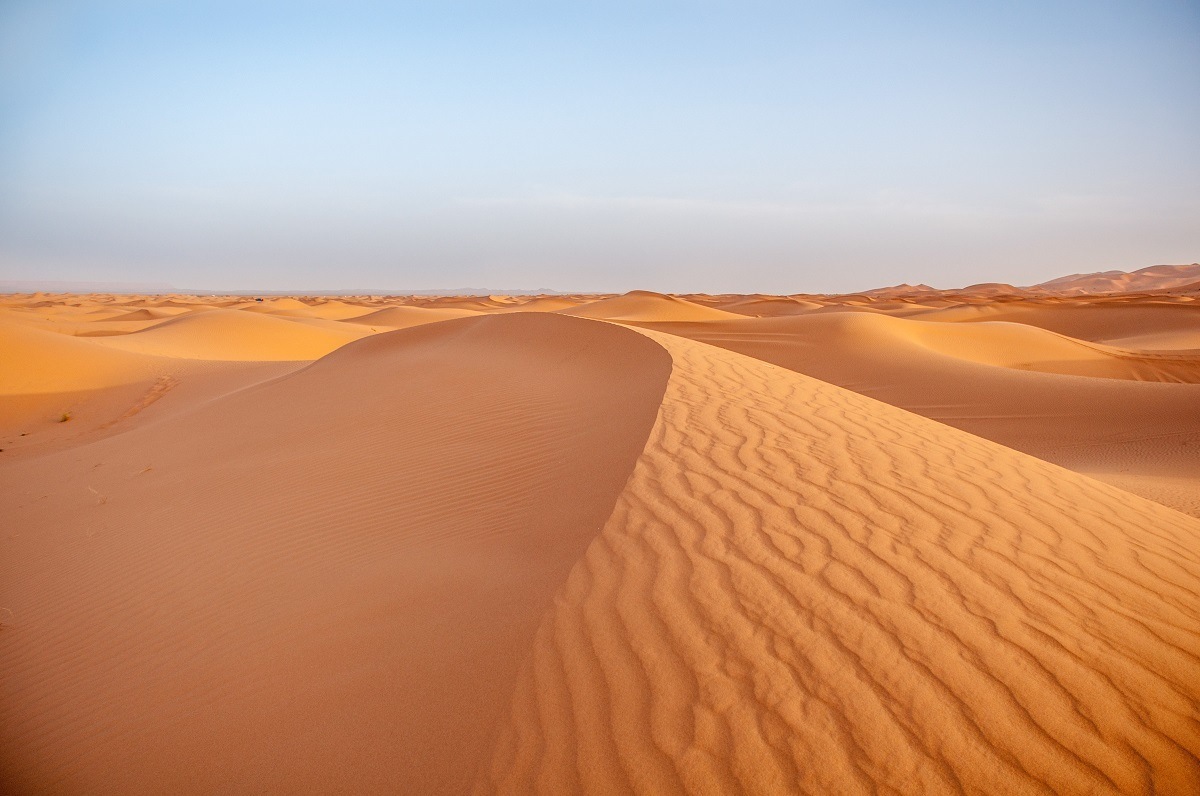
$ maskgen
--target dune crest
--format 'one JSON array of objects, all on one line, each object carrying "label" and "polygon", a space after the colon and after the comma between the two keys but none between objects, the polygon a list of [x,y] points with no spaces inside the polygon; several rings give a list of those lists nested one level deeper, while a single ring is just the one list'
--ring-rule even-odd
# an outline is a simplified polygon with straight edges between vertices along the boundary
[{"label": "dune crest", "polygon": [[162,369],[162,362],[156,357],[101,347],[91,339],[79,339],[23,324],[2,322],[0,326],[0,396],[43,394],[100,389],[144,380]]},{"label": "dune crest", "polygon": [[383,326],[393,328],[406,328],[427,323],[465,317],[477,317],[481,314],[474,310],[446,308],[427,308],[408,306],[394,306],[368,312],[353,318],[348,319],[350,323],[361,324],[369,326]]},{"label": "dune crest", "polygon": [[744,317],[734,313],[694,303],[680,298],[647,291],[632,291],[623,295],[599,300],[562,311],[564,314],[593,319],[623,321],[692,321],[729,320]]},{"label": "dune crest", "polygon": [[1183,793],[1200,790],[1200,632],[1200,521],[1059,468],[821,382],[702,344],[650,331],[675,362],[658,420],[611,518],[572,573],[541,627],[490,770],[476,784],[480,792],[775,792],[846,793],[1070,792]]},{"label": "dune crest", "polygon": [[490,749],[492,729],[505,712],[521,661],[556,590],[609,515],[654,421],[670,368],[670,357],[653,340],[619,327],[544,313],[455,320],[379,335],[349,345],[303,370],[98,441],[26,460],[0,459],[0,499],[7,528],[0,559],[0,670],[5,674],[0,711],[0,789],[9,792],[463,792]]},{"label": "dune crest", "polygon": [[242,310],[214,309],[203,312],[190,313],[163,321],[147,329],[124,335],[94,338],[98,344],[111,348],[153,355],[197,359],[237,361],[291,361],[316,359],[351,341],[370,334],[370,330],[361,326],[308,317],[292,318],[267,312],[254,313]]},{"label": "dune crest", "polygon": [[[1200,360],[1186,354],[1170,357],[1143,356],[1136,352],[1105,352],[1031,326],[993,324],[922,323],[858,312],[835,312],[788,318],[743,319],[735,322],[647,325],[643,326],[719,346],[846,388],[1080,472],[1098,477],[1191,513],[1200,502],[1200,462],[1194,452],[1200,441],[1200,384],[1172,382],[1194,381]],[[1085,371],[1099,378],[1005,366],[1016,358],[1037,356],[1038,352],[1001,343],[1029,339],[1053,343],[1040,370]],[[919,330],[925,341],[908,334]]]}]

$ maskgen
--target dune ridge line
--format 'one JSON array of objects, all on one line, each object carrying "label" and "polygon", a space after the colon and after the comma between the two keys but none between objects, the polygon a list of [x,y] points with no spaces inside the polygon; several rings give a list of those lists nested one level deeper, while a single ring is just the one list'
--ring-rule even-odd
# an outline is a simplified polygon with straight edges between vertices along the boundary
[{"label": "dune ridge line", "polygon": [[1200,790],[1200,585],[1200,521],[1024,455],[776,366],[666,334],[646,332],[670,351],[675,364],[651,439],[606,526],[573,570],[539,631],[491,767],[477,780],[476,792],[581,792],[1030,793],[1055,792],[1188,793]]}]

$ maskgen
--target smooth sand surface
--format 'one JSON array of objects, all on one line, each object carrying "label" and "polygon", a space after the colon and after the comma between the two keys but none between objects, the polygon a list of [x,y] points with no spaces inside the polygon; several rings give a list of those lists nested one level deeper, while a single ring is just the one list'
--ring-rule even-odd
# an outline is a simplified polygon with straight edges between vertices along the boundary
[{"label": "smooth sand surface", "polygon": [[371,326],[380,326],[392,328],[405,328],[438,321],[480,315],[478,311],[466,309],[442,308],[428,308],[405,306],[396,306],[372,311],[350,319],[353,323]]},{"label": "smooth sand surface", "polygon": [[0,395],[36,394],[98,389],[133,382],[154,371],[156,365],[151,358],[124,351],[104,348],[91,341],[44,330],[31,325],[0,321]]},{"label": "smooth sand surface", "polygon": [[987,285],[955,292],[908,286],[845,296],[730,295],[305,297],[0,295],[0,792],[135,793],[392,792],[415,793],[1200,793],[1200,351],[1200,302],[1184,291],[1076,297]]},{"label": "smooth sand surface", "polygon": [[292,318],[253,313],[252,308],[247,310],[215,309],[207,312],[191,313],[165,320],[147,329],[125,335],[100,337],[96,342],[103,346],[142,353],[198,359],[267,361],[272,360],[313,360],[371,332],[358,326],[327,321],[320,327]]},{"label": "smooth sand surface", "polygon": [[468,787],[508,701],[520,662],[559,585],[608,517],[653,424],[671,364],[666,351],[645,337],[617,327],[545,314],[461,320],[383,335],[348,346],[305,370],[115,436],[0,468],[0,498],[6,515],[0,598],[12,622],[0,634],[0,664],[4,677],[3,769],[13,790],[136,792],[460,791]]},{"label": "smooth sand surface", "polygon": [[702,321],[736,319],[737,314],[705,306],[679,298],[646,291],[634,291],[618,297],[602,299],[562,311],[567,314],[587,318],[623,321]]}]

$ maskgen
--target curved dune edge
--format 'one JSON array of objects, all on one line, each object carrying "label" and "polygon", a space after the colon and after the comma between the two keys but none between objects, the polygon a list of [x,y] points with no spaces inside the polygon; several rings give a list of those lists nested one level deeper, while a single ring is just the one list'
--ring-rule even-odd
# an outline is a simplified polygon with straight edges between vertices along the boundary
[{"label": "curved dune edge", "polygon": [[[751,319],[728,323],[644,324],[650,328],[716,346],[837,385],[1084,474],[1114,483],[1121,478],[1122,488],[1192,514],[1200,499],[1200,461],[1194,453],[1200,443],[1200,385],[1128,378],[1094,378],[995,366],[947,355],[880,333],[907,321],[858,313],[840,313],[793,318]],[[909,325],[932,334],[940,324]],[[1159,367],[1147,360],[1147,368]]]},{"label": "curved dune edge", "polygon": [[742,318],[732,322],[710,322],[674,325],[652,321],[642,321],[662,330],[689,336],[692,329],[704,336],[732,335],[737,336],[759,335],[776,339],[790,338],[794,343],[848,346],[860,357],[871,351],[887,351],[889,357],[919,360],[933,357],[1012,370],[1122,380],[1174,383],[1200,383],[1200,358],[1190,351],[1160,352],[1126,350],[1104,344],[1080,340],[1034,326],[1013,322],[984,322],[956,323],[927,321],[919,317],[902,318],[876,313],[840,311],[770,318]]},{"label": "curved dune edge", "polygon": [[350,342],[371,334],[370,330],[362,326],[306,317],[295,318],[261,312],[225,309],[214,309],[201,312],[189,313],[169,319],[143,330],[123,335],[91,338],[97,345],[137,353],[180,358],[237,361],[288,361],[315,360]]},{"label": "curved dune edge", "polygon": [[84,445],[26,460],[0,461],[0,512],[9,531],[0,538],[0,672],[0,791],[143,793],[464,792],[491,747],[493,729],[506,712],[521,663],[553,596],[610,514],[654,423],[672,363],[659,344],[626,328],[553,315],[523,314],[446,321],[353,342],[298,372]]},{"label": "curved dune edge", "polygon": [[478,317],[481,313],[477,311],[464,309],[431,309],[419,307],[397,306],[371,311],[359,316],[348,319],[348,323],[382,326],[394,328],[406,328],[427,323],[466,317]]},{"label": "curved dune edge", "polygon": [[564,314],[599,320],[630,321],[704,321],[741,319],[745,317],[732,312],[705,306],[676,297],[648,291],[635,290],[619,296],[597,300],[560,311]]},{"label": "curved dune edge", "polygon": [[0,397],[46,394],[91,390],[130,384],[150,378],[163,372],[165,364],[162,358],[98,346],[92,339],[80,339],[22,324],[0,321]]},{"label": "curved dune edge", "polygon": [[541,626],[489,769],[476,782],[480,792],[760,792],[854,793],[1061,792],[1200,792],[1200,521],[1014,451],[781,368],[685,339],[645,331],[669,351],[675,363],[656,425],[611,518],[573,571]]}]

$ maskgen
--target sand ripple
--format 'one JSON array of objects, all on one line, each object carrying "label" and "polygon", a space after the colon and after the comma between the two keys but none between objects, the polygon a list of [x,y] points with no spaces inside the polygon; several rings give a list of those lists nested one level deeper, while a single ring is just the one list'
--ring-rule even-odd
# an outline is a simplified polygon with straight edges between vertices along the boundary
[{"label": "sand ripple", "polygon": [[676,362],[656,426],[612,517],[572,573],[540,630],[490,771],[481,778],[478,790],[512,792],[1103,793],[1200,792],[1200,547],[1200,521],[1013,451],[780,368],[685,340],[654,333]]}]

